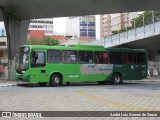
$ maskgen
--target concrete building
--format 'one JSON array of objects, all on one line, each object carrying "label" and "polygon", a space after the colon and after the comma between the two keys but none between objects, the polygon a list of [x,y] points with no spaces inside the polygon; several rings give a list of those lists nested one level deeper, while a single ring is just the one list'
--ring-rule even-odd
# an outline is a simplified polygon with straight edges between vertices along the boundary
[{"label": "concrete building", "polygon": [[4,64],[5,65],[9,64],[8,63],[8,56],[7,43],[7,39],[5,29],[0,29],[0,63]]},{"label": "concrete building", "polygon": [[[4,72],[3,79],[7,77],[8,75],[8,54],[7,43],[7,39],[5,29],[0,29],[0,66],[1,64],[4,68]],[[2,76],[0,76],[0,79],[2,79]]]},{"label": "concrete building", "polygon": [[123,28],[131,25],[131,21],[129,20],[133,19],[133,18],[138,16],[138,12],[132,12],[128,13],[129,12],[125,13],[111,14],[108,14],[100,15],[100,37],[103,38],[112,34],[112,31],[116,31],[119,30]]},{"label": "concrete building", "polygon": [[96,33],[95,20],[95,16],[91,15],[87,16],[75,17],[71,17],[67,18],[66,23],[66,28],[67,34],[73,35],[77,37],[84,37],[92,39],[95,39],[96,37]]},{"label": "concrete building", "polygon": [[46,18],[42,19],[31,19],[30,22],[29,26],[29,30],[39,30],[44,31],[46,36],[49,36],[54,34],[54,23],[53,25],[54,19],[52,18]]}]

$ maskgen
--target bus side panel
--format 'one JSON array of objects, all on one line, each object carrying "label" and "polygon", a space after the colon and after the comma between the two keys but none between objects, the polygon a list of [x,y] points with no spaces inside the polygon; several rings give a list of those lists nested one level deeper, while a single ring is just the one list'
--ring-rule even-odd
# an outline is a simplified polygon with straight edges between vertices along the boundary
[{"label": "bus side panel", "polygon": [[30,71],[31,73],[30,78],[30,82],[48,82],[48,78],[47,71],[46,67],[34,67],[36,68],[32,68]]},{"label": "bus side panel", "polygon": [[134,64],[123,64],[124,68],[124,74],[122,75],[124,75],[123,79],[126,80],[139,80],[141,75],[140,74],[140,70],[141,72],[140,67],[141,66]]},{"label": "bus side panel", "polygon": [[55,73],[59,73],[61,74],[63,78],[63,82],[79,82],[80,80],[79,69],[77,68],[79,68],[78,64],[63,64],[59,63],[61,64],[48,64],[47,71],[48,69],[49,76],[50,76]]},{"label": "bus side panel", "polygon": [[107,79],[107,74],[95,74],[94,77],[94,82],[101,81],[106,81]]},{"label": "bus side panel", "polygon": [[93,82],[102,81],[106,81],[107,79],[107,75],[111,73],[113,69],[113,65],[109,64],[82,64],[81,67],[81,78],[80,78],[82,82]]}]

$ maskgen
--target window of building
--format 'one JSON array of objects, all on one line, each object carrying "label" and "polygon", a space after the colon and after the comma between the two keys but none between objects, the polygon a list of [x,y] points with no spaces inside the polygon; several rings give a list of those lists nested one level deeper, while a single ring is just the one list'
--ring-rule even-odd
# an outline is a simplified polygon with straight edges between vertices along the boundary
[{"label": "window of building", "polygon": [[65,50],[67,51],[62,51],[62,62],[65,63],[77,63],[77,51],[69,51]]},{"label": "window of building", "polygon": [[6,42],[0,42],[0,46],[6,46]]},{"label": "window of building", "polygon": [[61,61],[61,55],[59,50],[48,50],[47,54],[48,58],[47,56],[48,62],[49,63],[60,63]]},{"label": "window of building", "polygon": [[93,62],[93,52],[91,51],[79,51],[78,53],[79,63],[86,64],[92,64]]}]

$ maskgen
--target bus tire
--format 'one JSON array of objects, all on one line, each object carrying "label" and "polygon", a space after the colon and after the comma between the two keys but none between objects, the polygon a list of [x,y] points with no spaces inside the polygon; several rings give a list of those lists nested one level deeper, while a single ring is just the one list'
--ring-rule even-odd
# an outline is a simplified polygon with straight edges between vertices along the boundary
[{"label": "bus tire", "polygon": [[121,84],[122,82],[122,77],[120,73],[114,73],[112,76],[112,83],[115,84]]},{"label": "bus tire", "polygon": [[50,84],[53,86],[61,86],[62,84],[62,77],[58,74],[53,74],[51,77]]}]

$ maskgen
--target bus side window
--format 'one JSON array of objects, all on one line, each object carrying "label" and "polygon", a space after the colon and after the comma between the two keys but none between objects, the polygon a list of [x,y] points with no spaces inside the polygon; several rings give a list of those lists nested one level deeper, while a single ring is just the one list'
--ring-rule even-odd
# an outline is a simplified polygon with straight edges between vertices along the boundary
[{"label": "bus side window", "polygon": [[32,64],[36,64],[38,60],[38,57],[37,52],[33,51],[35,52],[32,52]]},{"label": "bus side window", "polygon": [[109,55],[109,60],[111,64],[122,64],[122,52],[110,52]]},{"label": "bus side window", "polygon": [[103,52],[103,63],[106,64],[108,63],[108,53],[107,52]]},{"label": "bus side window", "polygon": [[145,58],[146,60],[145,56],[145,53],[143,52],[139,52],[141,53],[137,53],[137,63],[145,63]]},{"label": "bus side window", "polygon": [[48,63],[60,63],[61,61],[61,55],[59,50],[48,50],[47,53],[48,58],[46,59],[48,59]]},{"label": "bus side window", "polygon": [[129,53],[124,53],[124,63],[127,64],[135,64],[136,62],[136,53],[131,53],[127,52]]},{"label": "bus side window", "polygon": [[73,50],[63,50],[62,53],[62,62],[65,63],[77,63],[77,51]]},{"label": "bus side window", "polygon": [[129,64],[130,63],[129,59],[129,55],[130,54],[126,53],[124,55],[124,62],[125,64]]},{"label": "bus side window", "polygon": [[31,65],[32,67],[45,66],[45,52],[39,51],[34,51],[32,54],[32,61]]},{"label": "bus side window", "polygon": [[101,52],[97,51],[95,52],[94,53],[94,63],[99,64],[105,64],[109,61],[107,60],[108,58],[107,52]]},{"label": "bus side window", "polygon": [[84,64],[88,64],[86,63],[92,64],[93,62],[93,52],[91,51],[79,51],[78,53],[79,63]]},{"label": "bus side window", "polygon": [[136,53],[131,53],[131,63],[134,63],[135,65],[136,61]]}]

